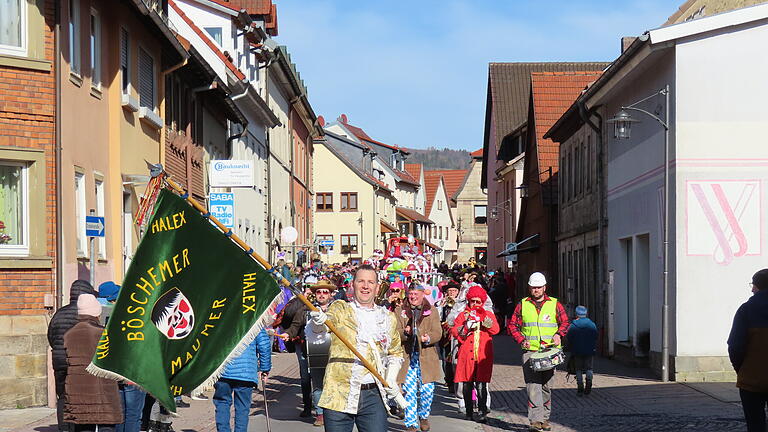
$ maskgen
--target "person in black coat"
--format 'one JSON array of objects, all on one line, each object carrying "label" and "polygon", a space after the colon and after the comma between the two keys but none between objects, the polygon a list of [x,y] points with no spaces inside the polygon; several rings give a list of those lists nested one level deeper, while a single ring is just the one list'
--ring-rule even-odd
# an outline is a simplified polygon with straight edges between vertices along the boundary
[{"label": "person in black coat", "polygon": [[56,396],[57,396],[57,415],[58,427],[61,432],[69,429],[63,419],[63,415],[64,405],[66,401],[65,394],[65,381],[68,367],[65,348],[64,347],[64,334],[76,324],[78,323],[78,312],[77,303],[78,297],[82,294],[91,294],[96,295],[97,293],[88,281],[82,280],[77,280],[71,284],[70,293],[70,303],[60,308],[52,317],[48,327],[47,336],[49,344],[52,349],[52,364],[54,372]]}]

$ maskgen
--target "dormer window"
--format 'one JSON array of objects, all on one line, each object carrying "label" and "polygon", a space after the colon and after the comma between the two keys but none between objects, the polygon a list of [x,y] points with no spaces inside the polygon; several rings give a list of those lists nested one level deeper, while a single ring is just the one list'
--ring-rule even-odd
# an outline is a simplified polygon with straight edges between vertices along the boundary
[{"label": "dormer window", "polygon": [[391,155],[391,164],[392,168],[397,169],[398,165],[397,156],[396,152]]}]

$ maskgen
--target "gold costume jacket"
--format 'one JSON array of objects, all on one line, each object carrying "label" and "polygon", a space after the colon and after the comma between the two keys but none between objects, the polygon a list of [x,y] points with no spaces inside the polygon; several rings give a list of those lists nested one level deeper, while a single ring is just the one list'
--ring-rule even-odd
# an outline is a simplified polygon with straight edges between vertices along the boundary
[{"label": "gold costume jacket", "polygon": [[[375,306],[376,328],[367,330],[361,334],[358,330],[357,306],[354,302],[336,301],[329,306],[327,313],[328,318],[342,335],[355,345],[357,349],[369,361],[376,366],[380,374],[384,377],[387,366],[393,362],[401,366],[404,358],[403,350],[395,316],[384,307]],[[357,413],[361,381],[369,372],[348,348],[336,336],[332,334],[329,356],[329,360],[324,379],[322,394],[318,404],[322,408],[353,414]],[[383,400],[387,401],[383,386],[377,381],[378,387]],[[365,340],[364,334],[373,335],[370,341]]]}]

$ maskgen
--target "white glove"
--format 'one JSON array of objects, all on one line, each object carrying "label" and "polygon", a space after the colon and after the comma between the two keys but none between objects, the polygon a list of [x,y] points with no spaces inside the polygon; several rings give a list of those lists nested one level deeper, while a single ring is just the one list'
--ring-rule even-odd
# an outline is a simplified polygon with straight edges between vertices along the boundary
[{"label": "white glove", "polygon": [[314,311],[310,312],[310,319],[312,323],[313,324],[318,327],[323,326],[326,321],[327,321],[328,317],[326,313],[318,310],[319,311]]},{"label": "white glove", "polygon": [[385,389],[386,394],[396,402],[401,409],[405,409],[407,403],[397,384],[397,376],[402,365],[398,362],[391,362],[388,366],[385,375],[385,380],[390,387],[386,388]]},{"label": "white glove", "polygon": [[490,317],[486,317],[482,322],[482,325],[487,328],[491,328],[493,324],[493,322],[491,318]]},{"label": "white glove", "polygon": [[468,329],[473,330],[478,326],[478,322],[474,320],[468,320],[466,323],[467,330]]}]

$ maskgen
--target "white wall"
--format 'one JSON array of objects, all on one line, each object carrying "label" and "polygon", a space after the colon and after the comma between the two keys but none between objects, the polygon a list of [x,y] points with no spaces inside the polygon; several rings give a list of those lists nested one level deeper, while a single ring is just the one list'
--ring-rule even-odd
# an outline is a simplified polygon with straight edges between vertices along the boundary
[{"label": "white wall", "polygon": [[[678,270],[676,280],[678,292],[678,353],[682,355],[727,355],[725,343],[735,311],[751,294],[747,286],[753,273],[766,266],[766,247],[765,204],[768,197],[765,185],[768,178],[768,146],[764,144],[765,129],[768,124],[768,86],[764,85],[768,59],[754,50],[768,43],[768,23],[764,20],[756,26],[732,28],[679,43],[676,48],[677,64],[677,154],[676,167],[679,177],[675,185],[679,205],[675,217],[679,229],[676,234]],[[696,316],[707,316],[707,331],[701,331],[701,322]],[[725,234],[725,241],[717,241],[717,232]],[[726,217],[730,214],[736,216],[731,224]]]}]

